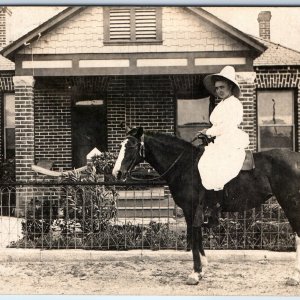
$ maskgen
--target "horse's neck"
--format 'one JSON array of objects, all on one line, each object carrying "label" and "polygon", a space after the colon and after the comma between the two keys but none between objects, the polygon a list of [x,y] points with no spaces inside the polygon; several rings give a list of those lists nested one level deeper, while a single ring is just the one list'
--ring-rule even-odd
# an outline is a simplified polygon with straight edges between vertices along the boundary
[{"label": "horse's neck", "polygon": [[161,174],[167,171],[178,158],[179,160],[181,154],[185,150],[175,145],[168,145],[163,141],[153,136],[145,136],[145,156],[146,154],[145,160],[160,174]]}]

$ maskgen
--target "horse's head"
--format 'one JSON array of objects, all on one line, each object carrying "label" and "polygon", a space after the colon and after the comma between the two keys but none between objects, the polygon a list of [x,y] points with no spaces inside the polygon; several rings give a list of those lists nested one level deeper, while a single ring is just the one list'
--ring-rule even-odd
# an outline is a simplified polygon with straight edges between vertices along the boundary
[{"label": "horse's head", "polygon": [[112,172],[114,176],[118,179],[126,179],[135,166],[144,160],[144,155],[143,128],[139,127],[140,128],[135,128],[130,130],[127,134],[126,138],[121,144],[121,148],[116,162]]}]

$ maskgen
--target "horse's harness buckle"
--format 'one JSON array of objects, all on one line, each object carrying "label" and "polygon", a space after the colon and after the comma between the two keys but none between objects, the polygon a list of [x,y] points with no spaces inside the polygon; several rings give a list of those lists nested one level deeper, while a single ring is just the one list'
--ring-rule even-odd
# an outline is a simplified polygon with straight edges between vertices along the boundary
[{"label": "horse's harness buckle", "polygon": [[143,158],[145,158],[145,152],[144,137],[144,133],[141,137],[139,152],[139,155]]}]

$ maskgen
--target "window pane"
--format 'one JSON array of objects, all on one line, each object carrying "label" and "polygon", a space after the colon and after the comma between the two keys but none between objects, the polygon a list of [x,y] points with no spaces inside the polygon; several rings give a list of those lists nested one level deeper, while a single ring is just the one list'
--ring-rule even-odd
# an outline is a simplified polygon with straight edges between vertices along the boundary
[{"label": "window pane", "polygon": [[6,134],[6,149],[14,149],[15,147],[15,129],[13,128],[6,128],[5,132]]},{"label": "window pane", "polygon": [[190,141],[199,130],[210,127],[209,118],[209,97],[201,99],[177,99],[177,136],[178,136],[185,140]]},{"label": "window pane", "polygon": [[258,91],[258,121],[260,125],[275,124],[279,125],[281,124],[292,125],[294,121],[293,114],[294,107],[293,90],[287,91]]},{"label": "window pane", "polygon": [[180,100],[182,99],[177,100],[178,115],[177,116],[177,123],[179,126],[184,125],[186,126],[189,125],[209,124],[209,97],[201,99],[184,100]]},{"label": "window pane", "polygon": [[4,158],[7,159],[14,158],[15,154],[15,98],[14,94],[5,94],[4,97]]},{"label": "window pane", "polygon": [[12,94],[6,94],[5,97],[4,102],[5,100],[4,107],[5,110],[4,115],[5,115],[4,122],[4,126],[7,127],[14,128],[15,126],[15,96]]},{"label": "window pane", "polygon": [[261,126],[260,128],[260,132],[261,150],[265,150],[277,148],[287,148],[293,150],[293,127],[291,126]]}]

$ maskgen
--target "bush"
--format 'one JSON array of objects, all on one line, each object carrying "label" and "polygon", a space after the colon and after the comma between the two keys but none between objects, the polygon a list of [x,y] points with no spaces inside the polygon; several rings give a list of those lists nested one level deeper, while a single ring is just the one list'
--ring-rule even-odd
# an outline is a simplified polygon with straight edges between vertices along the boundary
[{"label": "bush", "polygon": [[15,182],[15,161],[14,159],[10,159],[3,162],[0,162],[0,183],[4,183]]},{"label": "bush", "polygon": [[103,174],[104,176],[105,181],[109,181],[113,180],[112,173],[113,168],[117,158],[117,154],[115,154],[108,152],[104,152],[100,155],[94,156],[92,159],[92,164],[96,170],[96,173],[99,174]]},{"label": "bush", "polygon": [[81,173],[74,171],[70,172],[59,181],[66,184],[61,187],[56,197],[44,196],[40,198],[34,198],[28,203],[25,215],[25,219],[22,223],[23,240],[18,245],[25,244],[28,248],[28,242],[33,242],[32,245],[37,246],[41,245],[51,247],[55,244],[64,244],[64,239],[74,239],[78,241],[78,237],[81,241],[84,234],[92,232],[98,232],[105,229],[109,224],[115,220],[117,208],[116,206],[117,194],[116,189],[97,185],[82,185],[86,183],[94,183],[102,180],[102,176],[96,172],[96,168],[91,163],[85,172]]},{"label": "bush", "polygon": [[[127,223],[122,225],[116,224],[117,206],[117,200],[118,194],[114,187],[109,188],[92,184],[103,181],[103,175],[108,176],[110,175],[115,162],[116,156],[108,153],[104,153],[99,156],[95,156],[85,172],[81,172],[73,171],[60,179],[60,182],[65,183],[60,189],[56,197],[42,196],[39,198],[35,197],[28,203],[25,218],[22,224],[23,239],[11,244],[11,247],[41,248],[73,248],[106,249],[120,249],[145,248],[156,250],[162,248],[185,248],[185,232],[179,233],[170,230],[169,225],[155,222],[151,222],[147,225]],[[91,185],[81,185],[87,183],[91,183]]]}]

